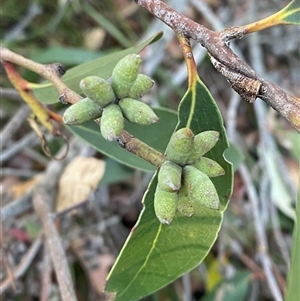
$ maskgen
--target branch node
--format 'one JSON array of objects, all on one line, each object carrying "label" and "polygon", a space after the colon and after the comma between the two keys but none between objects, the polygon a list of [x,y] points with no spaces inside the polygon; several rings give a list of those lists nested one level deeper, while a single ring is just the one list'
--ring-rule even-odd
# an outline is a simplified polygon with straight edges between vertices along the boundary
[{"label": "branch node", "polygon": [[220,34],[221,39],[228,45],[230,41],[230,40],[235,39],[241,39],[246,34],[247,30],[245,27],[239,26],[233,26],[235,27],[228,28],[221,31]]}]

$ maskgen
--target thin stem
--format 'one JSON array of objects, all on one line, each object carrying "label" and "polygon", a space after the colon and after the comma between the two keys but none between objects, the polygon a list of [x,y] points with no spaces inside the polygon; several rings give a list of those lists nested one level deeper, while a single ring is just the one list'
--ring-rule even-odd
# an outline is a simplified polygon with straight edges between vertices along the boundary
[{"label": "thin stem", "polygon": [[140,140],[134,137],[129,133],[125,131],[123,131],[119,139],[118,140],[119,145],[124,148],[128,151],[134,154],[147,161],[151,164],[157,167],[160,167],[166,159],[166,157],[161,153]]},{"label": "thin stem", "polygon": [[75,103],[82,98],[80,95],[73,91],[62,81],[60,77],[62,68],[65,68],[61,65],[56,63],[47,65],[44,65],[33,61],[11,51],[3,46],[0,46],[0,54],[1,60],[10,62],[16,64],[32,71],[40,75],[47,80],[52,83],[54,87],[58,90],[60,96],[62,96],[65,102],[70,103]]},{"label": "thin stem", "polygon": [[[37,253],[41,246],[42,242],[42,233],[40,233],[38,237],[32,244],[28,250],[26,254],[22,259],[20,263],[17,267],[13,269],[13,273],[14,279],[18,279],[20,277],[25,273],[32,262]],[[8,278],[6,279],[0,283],[0,292],[2,293],[9,288],[12,284],[12,279]]]},{"label": "thin stem", "polygon": [[[54,268],[60,289],[61,297],[63,301],[77,301],[70,273],[66,256],[61,239],[55,225],[53,216],[51,213],[51,209],[53,206],[57,182],[58,178],[68,161],[64,160],[65,161],[52,161],[48,166],[45,174],[43,178],[36,187],[33,196],[33,206],[42,224],[45,236],[45,240]],[[64,148],[59,153],[65,153]]]}]

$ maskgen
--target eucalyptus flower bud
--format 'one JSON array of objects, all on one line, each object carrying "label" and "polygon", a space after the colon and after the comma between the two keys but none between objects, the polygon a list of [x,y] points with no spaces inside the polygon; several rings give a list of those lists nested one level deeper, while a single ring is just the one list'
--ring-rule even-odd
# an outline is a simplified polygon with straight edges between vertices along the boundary
[{"label": "eucalyptus flower bud", "polygon": [[215,146],[219,138],[219,132],[215,131],[205,131],[196,135],[194,139],[194,149],[190,158],[189,157],[188,163],[193,163],[205,154]]},{"label": "eucalyptus flower bud", "polygon": [[161,190],[172,192],[180,190],[181,184],[182,168],[178,165],[168,160],[161,165],[161,166],[158,173],[158,185]]},{"label": "eucalyptus flower bud", "polygon": [[117,97],[121,99],[127,96],[130,90],[137,78],[139,71],[141,63],[141,59],[140,55],[136,54],[130,54],[121,59],[117,64],[113,70],[111,78],[112,80],[112,87]]},{"label": "eucalyptus flower bud", "polygon": [[111,141],[116,140],[121,134],[124,128],[124,118],[121,110],[119,106],[115,104],[110,104],[104,108],[103,111],[100,123],[100,130],[102,135],[105,140]]},{"label": "eucalyptus flower bud", "polygon": [[186,186],[184,182],[180,189],[178,195],[177,210],[182,214],[188,217],[190,217],[194,215],[195,213],[195,211],[192,200],[190,199],[189,194],[188,187]]},{"label": "eucalyptus flower bud", "polygon": [[201,157],[197,160],[199,161],[194,162],[192,165],[204,173],[209,177],[215,177],[220,176],[225,174],[225,170],[215,161],[206,157]]},{"label": "eucalyptus flower bud", "polygon": [[220,205],[219,197],[214,185],[207,175],[202,172],[193,166],[187,164],[183,169],[183,185],[186,185],[189,197],[192,202],[210,209],[218,210]]},{"label": "eucalyptus flower bud", "polygon": [[162,190],[157,187],[154,197],[154,207],[155,213],[159,221],[163,224],[170,224],[174,217],[176,212],[178,196],[177,192],[171,192]]},{"label": "eucalyptus flower bud", "polygon": [[67,108],[63,115],[63,120],[65,124],[70,125],[77,125],[86,122],[86,121],[95,119],[101,116],[102,112],[102,108],[91,100],[92,99],[86,98],[84,98]]},{"label": "eucalyptus flower bud", "polygon": [[169,160],[173,162],[183,166],[184,165],[188,162],[188,160],[192,153],[194,145],[194,135],[190,128],[182,128],[178,130],[177,130],[171,137],[166,150],[166,154]]},{"label": "eucalyptus flower bud", "polygon": [[134,123],[142,125],[149,125],[158,121],[159,119],[152,109],[146,104],[140,101],[134,99],[128,98],[124,98],[119,101],[119,105],[121,108],[126,119],[131,122]]},{"label": "eucalyptus flower bud", "polygon": [[137,78],[130,90],[128,94],[128,96],[129,98],[138,99],[141,97],[151,89],[154,84],[154,82],[149,76],[142,74],[138,74]]},{"label": "eucalyptus flower bud", "polygon": [[89,98],[95,102],[102,107],[103,107],[114,101],[116,97],[113,90],[111,86],[106,80],[101,78],[97,76],[89,76],[81,80],[79,85],[82,90],[88,98]]}]

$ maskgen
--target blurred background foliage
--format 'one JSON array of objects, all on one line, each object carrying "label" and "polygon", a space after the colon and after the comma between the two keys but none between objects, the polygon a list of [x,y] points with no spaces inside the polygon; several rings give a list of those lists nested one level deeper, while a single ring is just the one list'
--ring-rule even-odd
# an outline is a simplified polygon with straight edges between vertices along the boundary
[{"label": "blurred background foliage", "polygon": [[[218,240],[204,262],[196,269],[155,294],[144,299],[149,301],[168,300],[282,300],[280,296],[285,291],[294,224],[296,193],[299,188],[299,136],[278,114],[258,100],[253,106],[240,99],[230,88],[225,79],[213,69],[204,50],[193,42],[199,74],[215,98],[222,113],[232,146],[227,153],[235,165],[234,190]],[[160,31],[165,33],[161,40],[142,51],[143,63],[142,71],[153,77],[156,83],[151,92],[144,96],[144,101],[153,106],[163,106],[175,110],[186,88],[186,72],[179,45],[172,31],[130,0],[85,1],[81,0],[29,1],[3,0],[0,8],[1,28],[0,37],[2,44],[16,52],[41,63],[61,62],[68,68],[89,60],[132,46]],[[58,212],[60,219],[59,229],[64,242],[79,300],[104,300],[102,293],[106,276],[141,209],[141,199],[152,174],[130,169],[98,153],[82,142],[76,140],[76,150],[72,156],[93,157],[106,163],[103,179],[85,198],[75,202],[76,210]],[[27,124],[28,110],[12,89],[2,68],[0,77],[1,95],[1,176],[2,224],[1,251],[6,261],[1,267],[1,289],[8,275],[9,268],[22,267],[26,253],[36,239],[40,229],[39,223],[30,203],[32,190],[50,161],[42,152],[38,140]],[[232,44],[233,49],[260,74],[296,96],[300,96],[300,34],[299,27],[289,26],[279,26],[248,36]],[[267,16],[282,8],[289,1],[273,0],[262,1],[230,0],[169,0],[168,4],[180,12],[214,30],[232,26],[246,24]],[[16,281],[17,290],[6,288],[1,295],[7,300],[40,300],[41,280],[43,273],[48,273],[49,300],[59,300],[59,291],[50,263],[46,261],[47,254],[41,249],[25,272]],[[263,261],[268,258],[279,295],[267,285],[270,279]],[[31,72],[17,68],[28,81],[41,82],[40,78]],[[81,190],[82,177],[81,181],[71,178],[71,190],[64,192],[72,198],[74,185]],[[61,142],[48,137],[54,152],[61,147]],[[64,110],[64,105],[56,104],[50,107],[59,113]],[[266,248],[262,251],[259,236],[262,231]],[[76,166],[74,172],[80,173],[80,166]]]}]

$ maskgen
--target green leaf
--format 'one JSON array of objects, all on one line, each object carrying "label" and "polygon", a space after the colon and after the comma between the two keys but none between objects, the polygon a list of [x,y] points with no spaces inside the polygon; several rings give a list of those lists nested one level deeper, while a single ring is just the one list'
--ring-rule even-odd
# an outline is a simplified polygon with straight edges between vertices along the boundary
[{"label": "green leaf", "polygon": [[111,184],[127,180],[128,179],[133,175],[134,171],[134,169],[128,167],[108,157],[105,161],[105,172],[99,184],[100,185],[104,185]]},{"label": "green leaf", "polygon": [[270,192],[271,198],[276,206],[287,216],[292,219],[295,219],[295,210],[293,206],[293,199],[292,195],[286,186],[282,178],[282,174],[277,164],[276,159],[276,154],[271,148],[265,151],[266,165],[268,172],[271,176],[271,185]]},{"label": "green leaf", "polygon": [[300,25],[300,1],[298,0],[293,0],[285,7],[281,10],[278,14],[279,19],[281,20],[283,24],[287,24]]},{"label": "green leaf", "polygon": [[[91,121],[78,126],[68,126],[67,128],[73,133],[78,136],[100,152],[114,159],[119,162],[131,167],[147,171],[154,171],[155,167],[142,159],[120,147],[117,142],[110,142],[104,139],[101,134],[99,125],[92,121]],[[177,116],[175,112],[164,108],[156,108],[153,109],[160,120],[156,123],[148,126],[142,126],[125,121],[125,129],[133,135],[159,151],[164,152],[170,137],[177,122]]]},{"label": "green leaf", "polygon": [[105,54],[102,52],[95,52],[80,48],[70,47],[59,47],[55,46],[42,51],[42,50],[35,52],[30,56],[31,59],[37,62],[44,64],[52,63],[58,61],[64,65],[76,65],[81,64],[88,61],[99,58],[99,56],[103,56]]},{"label": "green leaf", "polygon": [[244,26],[246,29],[247,33],[249,33],[265,29],[271,27],[279,25],[300,25],[300,1],[298,0],[292,0],[289,4],[279,11],[266,18],[263,19]]},{"label": "green leaf", "polygon": [[[79,83],[82,78],[93,75],[101,77],[105,79],[109,77],[113,69],[119,60],[125,56],[132,53],[139,53],[143,48],[161,38],[162,33],[158,33],[153,36],[141,44],[125,50],[118,52],[102,57],[96,59],[82,64],[68,70],[66,74],[62,78],[65,84],[72,90],[78,93],[82,93],[79,87]],[[54,86],[53,88],[52,83],[46,82],[33,90],[38,100],[46,104],[50,104],[58,102],[59,93]],[[59,60],[59,57],[56,59]]]},{"label": "green leaf", "polygon": [[157,183],[157,173],[153,178],[143,199],[144,208],[136,224],[123,247],[108,277],[106,290],[116,293],[116,301],[134,301],[148,295],[171,282],[182,275],[196,267],[206,256],[216,239],[221,225],[223,212],[227,205],[232,188],[232,166],[224,159],[223,154],[228,145],[222,119],[216,103],[205,85],[197,78],[196,82],[187,92],[181,102],[179,109],[179,121],[176,129],[189,126],[195,134],[208,130],[214,130],[220,132],[220,139],[215,147],[206,155],[216,161],[224,168],[226,175],[211,179],[216,187],[221,203],[220,211],[203,208],[192,217],[188,218],[177,212],[174,219],[170,225],[162,225],[158,220],[154,211],[153,201]]},{"label": "green leaf", "polygon": [[286,296],[285,301],[298,301],[298,299],[300,295],[300,289],[299,285],[300,281],[300,275],[299,271],[300,261],[300,189],[298,192],[298,202],[296,210],[296,220],[293,238],[292,256],[289,273],[288,274],[288,282]]},{"label": "green leaf", "polygon": [[204,296],[200,301],[212,301],[210,300],[227,301],[237,300],[241,301],[245,300],[249,288],[249,284],[251,280],[251,274],[247,272],[238,271],[235,276],[230,279],[226,280],[226,279],[219,282],[217,286],[209,293]]},{"label": "green leaf", "polygon": [[234,144],[230,144],[229,148],[224,152],[224,155],[227,161],[231,162],[233,165],[234,170],[236,171],[242,162],[244,161],[245,157],[243,153],[240,149],[238,145]]}]

